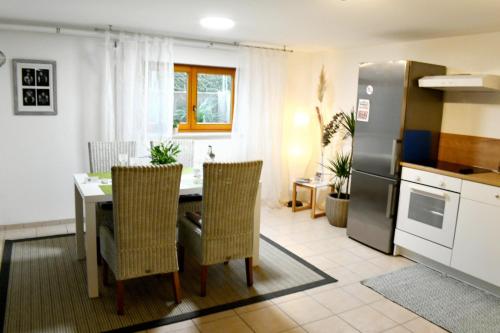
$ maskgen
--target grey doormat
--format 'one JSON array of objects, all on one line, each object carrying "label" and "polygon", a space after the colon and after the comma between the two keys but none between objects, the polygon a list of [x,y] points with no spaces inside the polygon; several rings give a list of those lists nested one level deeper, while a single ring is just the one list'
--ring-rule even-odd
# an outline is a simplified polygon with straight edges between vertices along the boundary
[{"label": "grey doormat", "polygon": [[260,265],[254,269],[254,284],[252,288],[246,287],[246,281],[244,260],[230,261],[228,265],[215,265],[209,268],[207,296],[203,298],[199,296],[199,278],[200,266],[186,254],[185,271],[180,275],[183,292],[182,303],[176,306],[173,302],[171,278],[154,276],[125,281],[125,316],[116,316],[114,284],[104,288],[100,274],[100,298],[89,299],[87,295],[85,261],[76,260],[75,239],[73,234],[21,240],[6,240],[0,275],[0,326],[6,332],[100,332],[104,331],[131,332],[148,329],[277,297],[334,282],[335,279],[263,236],[260,243]]},{"label": "grey doormat", "polygon": [[390,273],[362,281],[363,285],[369,287],[389,299],[439,326],[451,332],[462,333],[500,333],[500,298],[423,266],[418,264]]}]

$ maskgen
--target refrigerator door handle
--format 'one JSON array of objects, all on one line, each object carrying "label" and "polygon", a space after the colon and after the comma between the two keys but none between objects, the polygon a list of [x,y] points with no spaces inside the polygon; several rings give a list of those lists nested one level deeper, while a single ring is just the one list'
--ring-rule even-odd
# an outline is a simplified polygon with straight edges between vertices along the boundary
[{"label": "refrigerator door handle", "polygon": [[398,139],[394,139],[392,143],[392,149],[390,167],[390,173],[391,175],[395,175],[397,168],[398,159],[397,157],[399,154],[400,149],[399,149],[402,142],[402,140]]},{"label": "refrigerator door handle", "polygon": [[389,186],[388,184],[388,193],[386,209],[386,217],[389,218],[393,218],[394,214],[394,194],[395,186],[394,184],[390,184]]}]

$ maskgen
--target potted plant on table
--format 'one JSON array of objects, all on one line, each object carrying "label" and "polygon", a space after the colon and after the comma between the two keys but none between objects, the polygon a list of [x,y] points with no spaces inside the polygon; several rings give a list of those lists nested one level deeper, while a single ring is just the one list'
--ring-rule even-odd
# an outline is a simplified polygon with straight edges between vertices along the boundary
[{"label": "potted plant on table", "polygon": [[326,199],[325,209],[328,220],[331,225],[339,227],[346,227],[347,223],[349,198],[350,196],[350,182],[352,163],[353,140],[355,131],[355,117],[353,109],[350,113],[341,112],[334,115],[332,119],[325,127],[323,133],[323,145],[328,145],[335,134],[342,134],[342,140],[351,139],[350,151],[347,153],[342,152],[337,154],[335,159],[330,159],[325,167],[333,174],[332,183],[333,192],[328,195]]},{"label": "potted plant on table", "polygon": [[173,142],[169,142],[167,143],[160,143],[156,145],[151,148],[151,163],[154,165],[162,165],[175,163],[177,160],[177,156],[180,152],[179,145]]}]

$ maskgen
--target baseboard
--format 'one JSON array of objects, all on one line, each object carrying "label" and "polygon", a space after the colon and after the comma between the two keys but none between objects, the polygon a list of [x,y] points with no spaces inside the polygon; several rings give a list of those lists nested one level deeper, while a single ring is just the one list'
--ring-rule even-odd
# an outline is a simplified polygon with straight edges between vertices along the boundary
[{"label": "baseboard", "polygon": [[48,226],[66,224],[76,223],[74,218],[70,218],[68,219],[49,220],[47,221],[40,221],[28,223],[8,224],[4,225],[0,225],[0,231],[5,230],[19,229],[26,228],[32,228]]},{"label": "baseboard", "polygon": [[490,293],[500,298],[500,287],[489,283],[467,274],[457,270],[453,268],[442,264],[431,259],[425,257],[407,249],[397,246],[397,254],[398,254],[412,260],[431,268],[465,283]]}]

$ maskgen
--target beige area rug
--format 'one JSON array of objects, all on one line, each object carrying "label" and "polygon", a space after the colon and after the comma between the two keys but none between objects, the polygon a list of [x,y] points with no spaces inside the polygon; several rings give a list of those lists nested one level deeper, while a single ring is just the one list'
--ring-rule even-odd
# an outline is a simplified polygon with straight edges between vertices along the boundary
[{"label": "beige area rug", "polygon": [[335,282],[335,279],[263,236],[260,243],[260,265],[254,269],[254,285],[251,289],[246,286],[244,260],[231,261],[228,265],[216,265],[209,268],[207,296],[203,298],[199,296],[199,265],[186,253],[185,271],[180,275],[183,294],[182,304],[174,305],[170,277],[155,276],[127,281],[125,285],[125,316],[116,316],[113,280],[108,288],[100,285],[100,298],[88,299],[86,285],[85,262],[76,259],[75,239],[73,235],[58,236],[18,240],[6,240],[0,275],[0,310],[3,315],[1,326],[4,332],[133,332],[193,318],[273,298]]}]

